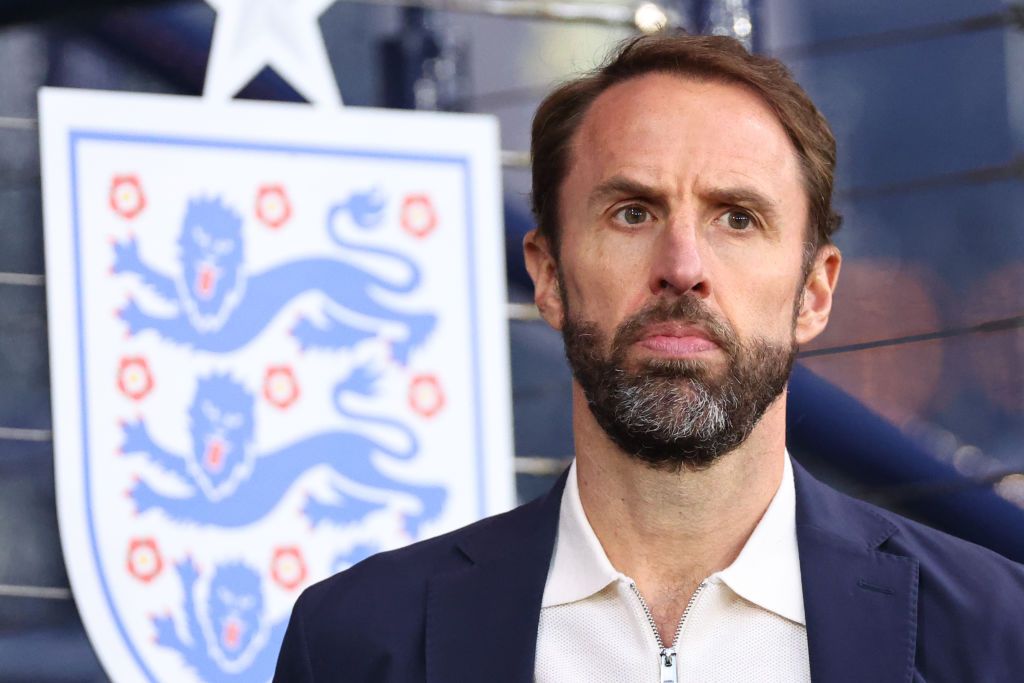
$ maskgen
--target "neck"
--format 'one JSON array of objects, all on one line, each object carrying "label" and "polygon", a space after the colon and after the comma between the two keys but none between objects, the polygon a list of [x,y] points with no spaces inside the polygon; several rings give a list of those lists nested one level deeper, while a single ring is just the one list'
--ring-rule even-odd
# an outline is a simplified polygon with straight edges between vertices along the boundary
[{"label": "neck", "polygon": [[580,497],[586,516],[614,568],[633,579],[654,609],[670,615],[681,610],[697,585],[706,577],[730,565],[737,556],[778,489],[783,473],[785,445],[785,393],[771,405],[746,441],[705,470],[670,472],[658,470],[627,454],[611,442],[590,413],[580,388],[574,384],[574,428]]}]

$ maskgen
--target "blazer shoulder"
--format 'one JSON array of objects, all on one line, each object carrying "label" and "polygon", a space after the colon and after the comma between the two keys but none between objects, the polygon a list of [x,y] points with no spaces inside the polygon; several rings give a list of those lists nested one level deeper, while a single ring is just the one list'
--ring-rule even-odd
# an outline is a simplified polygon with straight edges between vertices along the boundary
[{"label": "blazer shoulder", "polygon": [[794,467],[797,478],[797,515],[798,535],[809,530],[868,550],[905,557],[917,563],[920,608],[923,616],[972,623],[986,622],[991,625],[993,619],[1015,621],[1024,610],[1024,566],[986,548],[943,532],[873,504],[848,496],[818,481],[800,467]]},{"label": "blazer shoulder", "polygon": [[351,614],[356,621],[354,628],[364,629],[374,613],[388,615],[392,609],[400,609],[408,614],[425,601],[428,581],[432,576],[462,568],[474,561],[487,559],[487,554],[514,553],[520,542],[535,532],[535,523],[543,513],[544,498],[541,498],[503,513],[488,517],[456,530],[400,548],[372,555],[351,567],[307,588],[297,603],[296,610],[303,610],[307,623],[314,623],[325,613],[336,626],[341,614]]},{"label": "blazer shoulder", "polygon": [[426,631],[428,595],[476,571],[481,567],[501,566],[524,576],[546,575],[557,527],[558,510],[565,479],[564,474],[547,495],[508,512],[496,515],[443,535],[371,557],[342,572],[307,588],[296,601],[281,650],[275,682],[305,683],[317,680],[336,680],[337,672],[345,671],[346,680],[422,680],[426,664]]},{"label": "blazer shoulder", "polygon": [[[1016,680],[1024,665],[1024,651],[1020,616],[1024,611],[1024,567],[988,549],[839,492],[813,479],[807,472],[797,469],[797,534],[814,540],[818,553],[841,547],[844,553],[862,553],[867,562],[881,562],[887,554],[910,561],[916,575],[910,599],[916,644],[915,665],[922,680],[977,681]],[[801,569],[814,572],[814,562],[807,563],[801,546]]]},{"label": "blazer shoulder", "polygon": [[1024,566],[982,546],[954,536],[868,502],[852,497],[816,480],[802,468],[795,467],[797,478],[797,526],[813,528],[829,535],[887,553],[906,556],[918,561],[922,577],[943,578],[942,584],[1014,589],[1020,590],[1024,600]]},{"label": "blazer shoulder", "polygon": [[911,557],[919,562],[921,580],[950,589],[960,587],[971,591],[976,599],[987,594],[1010,590],[1013,598],[1024,606],[1024,566],[990,549],[950,534],[881,507],[837,492],[833,492],[848,504],[880,520],[888,527],[884,540],[877,546],[880,551]]}]

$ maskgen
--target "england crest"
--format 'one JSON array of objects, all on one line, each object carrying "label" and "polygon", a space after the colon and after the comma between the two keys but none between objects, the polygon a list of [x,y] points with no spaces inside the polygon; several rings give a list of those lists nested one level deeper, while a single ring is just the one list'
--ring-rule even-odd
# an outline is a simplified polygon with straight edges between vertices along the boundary
[{"label": "england crest", "polygon": [[217,104],[186,98],[49,90],[40,99],[58,513],[66,564],[79,610],[100,659],[114,681],[269,681],[292,604],[302,588],[372,554],[449,530],[510,507],[514,497],[496,124],[488,117],[361,110],[327,112],[298,105],[241,102]]}]

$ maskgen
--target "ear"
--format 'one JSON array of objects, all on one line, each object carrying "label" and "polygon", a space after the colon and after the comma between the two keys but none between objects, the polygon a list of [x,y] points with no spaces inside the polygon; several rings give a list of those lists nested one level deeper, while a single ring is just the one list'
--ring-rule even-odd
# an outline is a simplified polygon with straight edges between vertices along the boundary
[{"label": "ear", "polygon": [[561,330],[563,319],[562,301],[558,278],[557,264],[546,238],[535,228],[526,234],[523,243],[525,263],[534,285],[534,300],[542,318],[556,330]]},{"label": "ear", "polygon": [[828,245],[819,249],[810,272],[805,280],[801,295],[801,304],[796,320],[794,336],[798,344],[803,345],[808,343],[818,336],[825,328],[829,320],[834,292],[836,287],[842,260],[840,251],[833,245]]}]

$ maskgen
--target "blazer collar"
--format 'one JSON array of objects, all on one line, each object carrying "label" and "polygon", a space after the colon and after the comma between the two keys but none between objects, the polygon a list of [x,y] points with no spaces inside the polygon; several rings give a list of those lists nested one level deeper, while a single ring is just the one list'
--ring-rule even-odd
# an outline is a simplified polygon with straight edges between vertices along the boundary
[{"label": "blazer collar", "polygon": [[823,485],[794,462],[797,534],[804,599],[811,677],[815,683],[828,683],[870,681],[874,683],[908,683],[913,679],[917,626],[918,562],[914,559],[881,551],[879,547],[899,529],[872,507],[843,495]]},{"label": "blazer collar", "polygon": [[566,471],[546,495],[527,505],[477,524],[456,543],[468,562],[460,568],[431,577],[428,586],[426,625],[426,671],[428,683],[449,683],[453,681],[504,681],[528,683],[533,679],[536,642],[541,602],[554,545],[562,494],[567,476]]}]

